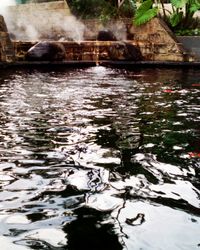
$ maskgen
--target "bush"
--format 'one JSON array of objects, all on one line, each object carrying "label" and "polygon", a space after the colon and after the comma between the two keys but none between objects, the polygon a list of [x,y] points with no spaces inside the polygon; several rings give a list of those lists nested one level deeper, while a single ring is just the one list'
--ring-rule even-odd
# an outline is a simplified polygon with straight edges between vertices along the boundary
[{"label": "bush", "polygon": [[118,7],[116,3],[117,3],[117,1],[99,0],[67,0],[69,6],[72,12],[75,16],[80,17],[85,19],[90,18],[98,18],[102,20],[106,20],[111,18],[126,17],[133,17],[135,11],[135,7],[134,0],[126,0],[123,5],[119,8]]}]

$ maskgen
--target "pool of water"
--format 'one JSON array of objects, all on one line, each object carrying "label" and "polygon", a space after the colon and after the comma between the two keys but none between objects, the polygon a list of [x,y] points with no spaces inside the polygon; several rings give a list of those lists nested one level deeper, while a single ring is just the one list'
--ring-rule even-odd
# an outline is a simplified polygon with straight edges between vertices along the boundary
[{"label": "pool of water", "polygon": [[200,70],[172,69],[150,69],[118,70],[99,66],[81,69],[48,70],[44,69],[8,70],[0,72],[0,199],[0,235],[1,249],[54,249],[88,249],[95,250],[142,249],[146,250],[165,249],[200,249],[200,78]]}]

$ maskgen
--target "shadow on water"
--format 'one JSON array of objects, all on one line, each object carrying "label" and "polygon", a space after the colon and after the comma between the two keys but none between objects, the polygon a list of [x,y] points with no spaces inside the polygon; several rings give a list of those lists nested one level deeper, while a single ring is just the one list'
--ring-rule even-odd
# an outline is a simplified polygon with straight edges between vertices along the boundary
[{"label": "shadow on water", "polygon": [[102,222],[108,219],[110,214],[110,210],[106,213],[90,208],[83,207],[76,210],[77,220],[74,220],[72,223],[68,224],[64,227],[64,231],[66,232],[68,241],[68,249],[96,249],[98,250],[103,249],[123,249],[119,241],[117,235],[113,234],[113,229],[114,225],[112,223],[108,223],[104,224]]},{"label": "shadow on water", "polygon": [[200,74],[198,70],[164,69],[148,69],[120,70],[101,67],[91,67],[86,69],[38,70],[9,70],[0,74],[0,189],[0,238],[3,249],[95,249],[196,249],[200,243],[198,232],[200,220],[200,132],[199,128],[200,114]]}]

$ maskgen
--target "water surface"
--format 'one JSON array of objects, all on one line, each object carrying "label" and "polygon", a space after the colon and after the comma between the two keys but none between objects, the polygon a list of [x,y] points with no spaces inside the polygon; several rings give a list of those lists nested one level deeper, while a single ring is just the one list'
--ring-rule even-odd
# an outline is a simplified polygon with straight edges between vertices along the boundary
[{"label": "water surface", "polygon": [[70,69],[58,70],[50,69],[32,70],[14,70],[0,71],[0,198],[0,233],[1,249],[89,249],[93,250],[120,249],[174,249],[200,249],[200,91],[200,70],[162,69],[118,70],[99,66],[83,69]]}]

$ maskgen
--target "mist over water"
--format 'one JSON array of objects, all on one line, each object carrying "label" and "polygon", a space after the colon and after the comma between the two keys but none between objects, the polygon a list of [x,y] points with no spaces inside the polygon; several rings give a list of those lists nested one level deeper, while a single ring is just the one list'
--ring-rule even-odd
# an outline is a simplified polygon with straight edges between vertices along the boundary
[{"label": "mist over water", "polygon": [[11,6],[16,4],[16,1],[14,0],[1,0],[0,5],[0,10],[1,10],[7,7],[7,6]]},{"label": "mist over water", "polygon": [[6,14],[7,16],[7,8],[8,6],[12,6],[16,4],[15,1],[16,0],[1,0],[0,3],[0,14],[5,16]]},{"label": "mist over water", "polygon": [[112,21],[112,20],[105,24],[95,23],[95,21],[89,21],[89,26],[87,23],[83,22],[70,13],[70,11],[66,4],[64,9],[60,9],[59,5],[64,3],[60,1],[54,3],[54,8],[49,8],[48,5],[51,6],[52,2],[47,3],[35,4],[33,1],[28,4],[15,5],[15,1],[11,0],[8,1],[4,0],[0,4],[0,13],[4,16],[10,35],[13,40],[29,41],[50,40],[61,41],[65,40],[76,41],[82,41],[86,38],[87,39],[92,40],[96,39],[97,35],[100,30],[110,30],[115,36],[119,40],[127,40],[127,31],[126,26],[124,22],[120,20],[116,21]]},{"label": "mist over water", "polygon": [[[33,3],[17,5],[13,7],[15,1],[4,1],[3,6],[2,4],[1,12],[5,19],[10,34],[13,39],[18,40],[36,40],[34,41],[43,40],[74,40],[79,41],[83,40],[83,36],[85,27],[83,23],[79,21],[76,17],[72,15],[66,5],[58,5],[63,3],[63,1],[37,4]],[[49,7],[48,3],[49,4],[55,6],[53,7]]]}]

